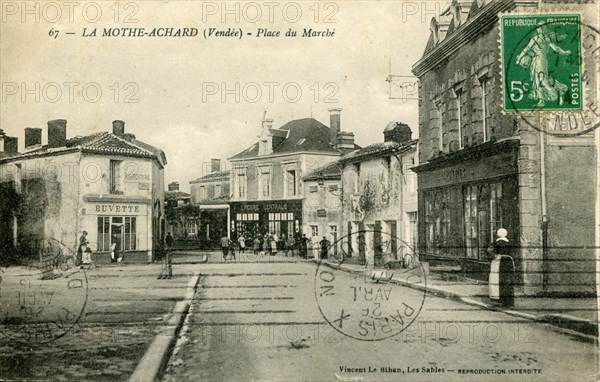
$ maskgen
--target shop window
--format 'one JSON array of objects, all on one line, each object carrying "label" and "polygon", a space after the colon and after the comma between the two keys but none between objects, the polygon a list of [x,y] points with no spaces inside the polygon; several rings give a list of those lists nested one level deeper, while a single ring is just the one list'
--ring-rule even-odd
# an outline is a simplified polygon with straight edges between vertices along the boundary
[{"label": "shop window", "polygon": [[502,227],[503,223],[501,208],[502,202],[502,183],[492,183],[488,184],[471,185],[463,188],[464,207],[465,215],[465,239],[466,253],[467,257],[474,259],[483,260],[486,258],[486,250],[489,245],[495,238],[495,233],[497,229]]},{"label": "shop window", "polygon": [[279,238],[286,237],[294,232],[294,213],[268,213],[269,227],[269,232],[276,234]]},{"label": "shop window", "polygon": [[109,185],[111,194],[123,194],[122,188],[121,181],[121,167],[122,161],[116,160],[110,160],[110,174]]},{"label": "shop window", "polygon": [[452,241],[450,235],[450,227],[451,223],[450,216],[450,191],[446,189],[430,192],[425,195],[425,207],[426,211],[425,216],[426,238],[426,244],[427,252],[431,254],[440,256],[449,255],[447,252],[449,245]]},{"label": "shop window", "polygon": [[416,248],[417,240],[417,212],[409,212],[408,214],[407,212],[408,220],[408,243],[411,248]]},{"label": "shop window", "polygon": [[124,222],[124,235],[123,250],[136,250],[136,217],[125,217]]},{"label": "shop window", "polygon": [[110,217],[98,217],[97,225],[98,229],[98,236],[97,251],[110,251]]}]

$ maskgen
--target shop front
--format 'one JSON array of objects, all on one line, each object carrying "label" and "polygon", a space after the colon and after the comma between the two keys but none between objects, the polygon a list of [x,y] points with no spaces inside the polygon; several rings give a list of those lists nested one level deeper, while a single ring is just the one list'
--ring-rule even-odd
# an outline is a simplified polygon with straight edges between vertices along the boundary
[{"label": "shop front", "polygon": [[231,223],[230,227],[232,240],[236,240],[242,233],[246,239],[256,237],[257,235],[274,234],[279,238],[288,237],[290,234],[297,238],[301,236],[302,218],[302,200],[296,200],[288,201],[282,200],[277,201],[237,202],[231,202]]},{"label": "shop front", "polygon": [[[487,249],[494,240],[496,231],[500,228],[506,228],[509,233],[508,239],[515,244],[519,244],[519,196],[517,170],[517,156],[516,145],[501,145],[505,150],[491,154],[473,153],[439,163],[433,162],[417,167],[419,187],[419,250],[421,261],[428,261],[431,265],[444,264],[461,265],[462,269],[468,277],[485,280],[489,272],[489,262]],[[513,251],[518,273],[520,268],[518,250]]]},{"label": "shop front", "polygon": [[111,244],[115,243],[118,251],[123,254],[128,261],[144,261],[152,250],[151,232],[152,226],[152,215],[150,211],[150,201],[133,199],[120,201],[86,201],[84,209],[85,213],[82,217],[79,237],[84,230],[88,232],[88,239],[94,252],[103,259],[108,261],[109,257],[104,255],[111,253]]}]

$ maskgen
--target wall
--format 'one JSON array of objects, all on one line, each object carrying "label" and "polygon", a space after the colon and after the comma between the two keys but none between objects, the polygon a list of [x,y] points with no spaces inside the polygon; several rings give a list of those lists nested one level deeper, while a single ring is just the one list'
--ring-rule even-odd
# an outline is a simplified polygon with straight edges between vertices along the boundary
[{"label": "wall", "polygon": [[[333,245],[335,242],[335,247],[339,248],[339,241],[342,237],[343,221],[342,217],[341,188],[341,180],[325,180],[321,186],[318,181],[304,181],[305,199],[303,205],[303,233],[311,240],[311,230],[310,226],[314,225],[318,227],[318,235],[313,241],[320,241],[324,235]],[[334,235],[330,229],[330,226],[337,226],[337,231]],[[321,210],[321,215],[325,213],[325,216],[319,216],[319,210]],[[311,193],[311,189],[317,191]],[[337,188],[332,191],[331,187]]]}]

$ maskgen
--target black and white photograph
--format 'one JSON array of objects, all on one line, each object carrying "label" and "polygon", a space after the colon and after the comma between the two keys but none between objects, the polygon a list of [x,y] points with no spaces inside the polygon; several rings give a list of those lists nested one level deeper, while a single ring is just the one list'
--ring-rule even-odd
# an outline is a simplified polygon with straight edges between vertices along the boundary
[{"label": "black and white photograph", "polygon": [[183,381],[599,381],[600,231],[600,2],[596,0],[274,0],[0,0],[0,381],[178,382]]}]

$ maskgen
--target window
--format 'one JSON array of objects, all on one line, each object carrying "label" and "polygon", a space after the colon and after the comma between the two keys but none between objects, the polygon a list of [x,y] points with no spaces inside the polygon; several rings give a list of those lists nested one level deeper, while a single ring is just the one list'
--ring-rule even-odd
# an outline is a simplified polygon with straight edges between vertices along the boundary
[{"label": "window", "polygon": [[110,251],[110,217],[98,217],[97,225],[98,229],[98,236],[97,251]]},{"label": "window", "polygon": [[433,102],[432,107],[432,125],[431,127],[433,131],[436,131],[437,135],[438,143],[438,147],[432,149],[439,152],[445,152],[444,145],[443,119],[445,116],[444,104],[441,98],[439,98]]},{"label": "window", "polygon": [[235,193],[235,197],[241,199],[245,199],[246,197],[246,190],[247,186],[246,171],[245,169],[237,169],[237,172],[234,178],[235,186],[234,184]]},{"label": "window", "polygon": [[443,190],[438,190],[425,194],[425,216],[426,240],[425,244],[428,252],[434,255],[448,255],[444,251],[448,249],[451,242],[450,233],[450,194],[448,189]]},{"label": "window", "polygon": [[286,196],[296,196],[297,194],[297,183],[296,170],[294,169],[292,170],[287,170],[286,173]]},{"label": "window", "polygon": [[136,250],[136,217],[125,217],[124,226],[125,224],[124,231],[124,239],[123,246],[124,250]]},{"label": "window", "polygon": [[293,213],[268,213],[269,227],[269,232],[276,234],[280,238],[286,237],[294,232],[294,217]]},{"label": "window", "polygon": [[417,178],[415,173],[407,168],[405,170],[407,181],[407,190],[409,195],[415,195],[417,190]]},{"label": "window", "polygon": [[477,186],[466,186],[464,192],[464,203],[465,225],[465,235],[466,253],[467,257],[477,259],[479,250],[478,235],[478,210],[477,212],[478,203]]},{"label": "window", "polygon": [[220,185],[216,185],[215,188],[215,193],[214,197],[216,198],[221,196],[222,190],[222,186]]},{"label": "window", "polygon": [[358,164],[354,164],[356,175],[354,181],[354,193],[357,194],[361,191],[359,190],[360,182],[360,173],[361,167],[360,163],[356,163]]},{"label": "window", "polygon": [[492,101],[492,96],[491,92],[492,90],[491,81],[489,77],[485,77],[480,80],[482,90],[482,109],[483,119],[482,117],[483,125],[483,142],[486,142],[490,140],[492,124],[492,112],[493,108]]},{"label": "window", "polygon": [[204,186],[200,186],[200,200],[205,200],[207,198],[206,187]]},{"label": "window", "polygon": [[271,196],[271,177],[270,168],[268,167],[262,167],[261,170],[259,181],[259,190],[261,198],[270,198]]},{"label": "window", "polygon": [[122,194],[121,181],[121,175],[120,170],[122,161],[114,160],[110,160],[110,183],[109,188],[110,186],[109,192],[112,194]]},{"label": "window", "polygon": [[495,238],[495,232],[503,226],[502,211],[501,207],[502,201],[502,183],[492,183],[467,186],[463,189],[465,212],[465,241],[467,252],[467,257],[475,259],[484,259],[486,255],[485,251],[489,245]]},{"label": "window", "polygon": [[458,130],[458,148],[460,149],[464,148],[464,144],[465,144],[463,135],[466,130],[466,119],[464,113],[466,113],[466,94],[462,88],[455,89],[455,92],[458,100],[457,104],[458,110],[457,108]]},{"label": "window", "polygon": [[198,233],[197,232],[196,222],[192,220],[187,222],[186,227],[187,234],[190,235],[194,236]]},{"label": "window", "polygon": [[310,227],[311,237],[317,237],[319,236],[319,232],[318,225],[311,225],[310,224],[309,229]]},{"label": "window", "polygon": [[414,249],[416,248],[417,240],[417,212],[409,212],[408,214],[407,212],[409,225],[408,228],[409,229],[408,236],[408,243],[411,248]]}]

